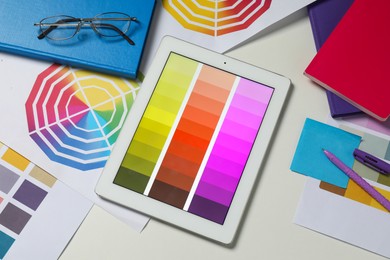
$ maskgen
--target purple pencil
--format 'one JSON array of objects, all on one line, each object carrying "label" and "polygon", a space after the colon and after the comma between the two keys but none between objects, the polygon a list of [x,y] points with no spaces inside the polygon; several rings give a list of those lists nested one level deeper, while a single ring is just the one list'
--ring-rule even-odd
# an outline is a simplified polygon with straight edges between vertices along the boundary
[{"label": "purple pencil", "polygon": [[330,161],[341,170],[350,178],[363,189],[373,198],[377,201],[385,208],[390,212],[390,201],[388,200],[372,186],[354,171],[346,165],[332,153],[324,149],[323,150],[324,153]]}]

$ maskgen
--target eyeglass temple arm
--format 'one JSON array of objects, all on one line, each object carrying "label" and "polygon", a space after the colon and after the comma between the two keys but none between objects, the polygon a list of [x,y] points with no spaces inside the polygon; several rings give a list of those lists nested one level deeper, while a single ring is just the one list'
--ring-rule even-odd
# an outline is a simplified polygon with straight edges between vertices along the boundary
[{"label": "eyeglass temple arm", "polygon": [[42,39],[46,37],[49,33],[58,27],[56,24],[61,24],[71,22],[79,21],[80,20],[76,18],[74,19],[63,19],[59,20],[54,24],[52,25],[44,31],[41,31],[43,32],[36,37],[41,40]]},{"label": "eyeglass temple arm", "polygon": [[134,45],[136,44],[124,33],[118,28],[115,26],[110,24],[98,23],[99,24],[94,24],[94,26],[99,27],[104,27],[114,30],[120,34],[129,44]]}]

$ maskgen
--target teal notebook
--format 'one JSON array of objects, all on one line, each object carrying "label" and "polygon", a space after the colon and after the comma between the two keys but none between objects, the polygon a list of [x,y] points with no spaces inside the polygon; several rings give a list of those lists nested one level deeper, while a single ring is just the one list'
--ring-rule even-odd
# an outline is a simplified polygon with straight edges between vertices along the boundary
[{"label": "teal notebook", "polygon": [[[155,0],[96,1],[88,0],[69,0],[65,1],[55,0],[48,1],[44,0],[0,0],[0,51],[21,55],[100,72],[131,78],[136,78],[155,6]],[[89,27],[84,27],[71,39],[60,41],[54,41],[46,38],[39,40],[37,37],[41,29],[33,24],[40,22],[43,18],[55,15],[67,15],[78,18],[89,18],[104,12],[121,12],[137,18],[137,22],[131,22],[130,30],[126,34],[134,41],[135,45],[131,45],[121,37],[102,37],[97,34]]]}]

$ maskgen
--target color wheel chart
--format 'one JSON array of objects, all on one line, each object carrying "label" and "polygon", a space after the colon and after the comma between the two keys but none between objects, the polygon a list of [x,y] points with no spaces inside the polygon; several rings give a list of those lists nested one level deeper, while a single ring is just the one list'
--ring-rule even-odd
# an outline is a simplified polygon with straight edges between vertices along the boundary
[{"label": "color wheel chart", "polygon": [[237,76],[176,54],[171,54],[149,102],[115,178],[114,183],[220,224],[223,224],[260,127],[273,93],[272,88]]},{"label": "color wheel chart", "polygon": [[[356,201],[364,204],[387,212],[387,210],[369,195],[359,186],[350,180],[346,189],[323,182],[320,183],[320,188]],[[359,132],[358,134],[362,136],[362,142],[358,149],[366,151],[380,158],[390,161],[390,141],[368,133]],[[366,179],[383,186],[383,188],[375,187],[383,196],[390,200],[390,177],[379,173],[367,167],[355,160],[353,168],[359,175]],[[352,129],[346,128],[348,132]]]},{"label": "color wheel chart", "polygon": [[25,105],[30,136],[49,158],[54,161],[80,170],[89,170],[103,167],[116,140],[123,123],[140,87],[140,81],[134,81],[62,66],[54,64],[38,75],[34,85]]},{"label": "color wheel chart", "polygon": [[183,27],[201,33],[213,36],[219,36],[248,28],[256,20],[268,10],[271,4],[271,0],[211,0],[199,0],[195,1],[191,0],[163,0],[163,6]]}]

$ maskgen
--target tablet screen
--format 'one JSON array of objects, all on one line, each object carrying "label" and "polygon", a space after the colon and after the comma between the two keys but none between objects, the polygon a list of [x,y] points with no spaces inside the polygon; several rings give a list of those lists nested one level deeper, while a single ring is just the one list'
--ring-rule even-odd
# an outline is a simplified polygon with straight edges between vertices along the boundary
[{"label": "tablet screen", "polygon": [[219,224],[223,224],[245,167],[253,145],[270,102],[274,89],[268,86],[249,80],[175,53],[171,52],[145,110],[114,179],[113,183]]}]

